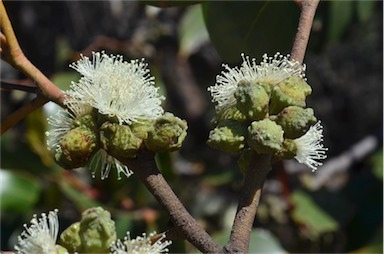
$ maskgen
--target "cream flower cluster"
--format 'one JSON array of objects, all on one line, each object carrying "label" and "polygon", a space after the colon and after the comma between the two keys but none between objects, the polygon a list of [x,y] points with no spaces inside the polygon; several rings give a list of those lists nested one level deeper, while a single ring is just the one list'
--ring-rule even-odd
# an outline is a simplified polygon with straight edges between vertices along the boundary
[{"label": "cream flower cluster", "polygon": [[278,53],[271,58],[265,54],[261,63],[257,64],[255,59],[251,59],[247,56],[241,55],[243,60],[241,66],[232,68],[224,64],[224,71],[216,77],[216,83],[208,89],[212,97],[212,102],[216,103],[215,107],[217,115],[215,119],[215,127],[210,133],[208,144],[212,147],[226,152],[239,153],[246,157],[245,151],[250,149],[260,154],[273,153],[275,160],[293,158],[309,167],[314,171],[323,164],[319,161],[325,159],[327,149],[323,145],[323,128],[320,121],[316,122],[312,109],[306,107],[305,99],[313,89],[306,83],[305,72],[306,67],[298,62]]},{"label": "cream flower cluster", "polygon": [[287,78],[296,76],[305,78],[305,65],[302,65],[296,61],[289,60],[289,56],[284,56],[277,52],[273,57],[269,57],[264,53],[262,62],[258,65],[255,59],[250,60],[249,56],[241,55],[243,62],[240,67],[231,68],[227,64],[223,64],[224,70],[221,74],[216,77],[216,84],[208,88],[212,96],[212,102],[217,103],[216,108],[217,112],[219,112],[237,104],[234,95],[240,81],[245,81],[257,83],[258,82],[263,82],[276,85]]},{"label": "cream flower cluster", "polygon": [[[57,154],[62,154],[68,157],[68,152],[64,151],[60,143],[67,135],[70,131],[82,125],[80,118],[90,114],[97,115],[93,122],[99,121],[100,116],[112,119],[116,119],[117,123],[121,125],[139,124],[148,121],[152,121],[162,116],[164,111],[160,104],[165,98],[158,93],[158,88],[154,86],[154,77],[150,76],[146,63],[142,60],[133,60],[129,62],[124,61],[122,56],[118,56],[108,55],[103,52],[92,52],[92,61],[87,57],[82,55],[80,60],[69,66],[78,71],[82,76],[78,82],[72,82],[71,89],[65,93],[69,95],[65,102],[67,109],[61,110],[49,118],[47,122],[51,125],[51,129],[46,133],[47,137],[47,144],[49,149]],[[90,156],[88,166],[92,171],[92,176],[95,177],[96,171],[100,170],[102,179],[107,178],[111,169],[116,168],[120,179],[120,172],[129,177],[133,172],[117,159],[112,156],[102,147],[98,147],[96,151],[93,151],[91,145],[88,147]],[[71,142],[76,146],[76,141],[72,137]],[[81,136],[80,129],[76,136]],[[90,139],[85,135],[84,139]],[[75,167],[83,163],[79,162]]]},{"label": "cream flower cluster", "polygon": [[25,254],[49,254],[56,253],[56,242],[58,234],[59,226],[58,218],[57,214],[58,210],[49,211],[48,215],[43,213],[40,218],[37,218],[37,215],[34,215],[30,226],[24,225],[25,230],[21,234],[18,238],[18,242],[15,246],[16,253]]},{"label": "cream flower cluster", "polygon": [[152,233],[147,237],[145,233],[141,236],[136,237],[138,238],[132,239],[130,238],[130,234],[128,231],[126,236],[123,241],[117,240],[111,247],[111,253],[114,254],[151,254],[166,253],[169,251],[166,247],[173,243],[170,241],[163,241],[166,235],[164,234],[152,244],[151,238],[157,233],[155,232]]}]

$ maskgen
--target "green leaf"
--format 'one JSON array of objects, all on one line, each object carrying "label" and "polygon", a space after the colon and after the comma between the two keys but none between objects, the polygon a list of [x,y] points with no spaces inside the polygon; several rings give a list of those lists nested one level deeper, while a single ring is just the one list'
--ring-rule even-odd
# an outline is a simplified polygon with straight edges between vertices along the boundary
[{"label": "green leaf", "polygon": [[337,230],[338,229],[338,225],[337,221],[330,216],[315,203],[309,195],[301,191],[296,191],[292,193],[290,198],[294,206],[294,209],[291,215],[294,221],[300,224],[305,225],[306,231],[309,237],[318,237],[320,234]]},{"label": "green leaf", "polygon": [[[268,231],[260,228],[257,228],[252,230],[250,238],[249,250],[248,253],[286,253],[286,252],[279,243],[278,239],[274,236]],[[229,236],[229,232],[220,232],[220,233],[213,235],[213,239],[221,245],[225,245],[227,243]]]},{"label": "green leaf", "polygon": [[41,190],[38,180],[31,176],[22,174],[12,171],[0,169],[0,176],[1,182],[0,189],[1,211],[24,212],[31,209],[35,205],[38,200]]},{"label": "green leaf", "polygon": [[62,181],[59,185],[61,190],[67,198],[69,198],[76,206],[79,210],[79,211],[83,211],[89,208],[94,207],[100,206],[100,203],[93,200],[87,196],[83,193],[75,189],[66,182]]},{"label": "green leaf", "polygon": [[340,39],[343,35],[346,29],[352,20],[353,16],[354,6],[354,1],[341,1],[335,0],[329,2],[329,14],[328,39],[331,41],[336,41]]},{"label": "green leaf", "polygon": [[72,81],[77,82],[80,78],[81,77],[79,73],[74,71],[70,72],[60,72],[55,74],[51,77],[51,81],[62,90],[68,90],[70,86]]},{"label": "green leaf", "polygon": [[26,120],[27,129],[26,134],[26,138],[27,142],[30,147],[41,159],[45,166],[50,166],[53,162],[52,157],[48,149],[47,150],[45,131],[47,126],[46,116],[41,108],[36,110],[29,114]]},{"label": "green leaf", "polygon": [[203,14],[210,37],[212,43],[223,60],[227,62],[238,62],[240,59],[240,54],[243,53],[259,59],[265,52],[269,55],[273,55],[277,52],[287,53],[290,49],[296,32],[300,10],[293,1],[249,1],[245,2],[239,1],[226,1],[220,2],[212,1],[203,4]]},{"label": "green leaf", "polygon": [[179,55],[183,57],[187,57],[195,52],[201,45],[209,40],[208,32],[205,26],[203,16],[202,9],[200,5],[195,5],[197,6],[190,7],[184,15],[181,21],[179,28],[179,36],[180,44]]},{"label": "green leaf", "polygon": [[371,17],[375,10],[375,7],[377,3],[377,1],[373,1],[361,0],[356,2],[357,15],[360,22],[365,22]]},{"label": "green leaf", "polygon": [[373,165],[373,174],[379,179],[383,180],[383,149],[381,149],[374,154],[373,154],[370,160]]}]

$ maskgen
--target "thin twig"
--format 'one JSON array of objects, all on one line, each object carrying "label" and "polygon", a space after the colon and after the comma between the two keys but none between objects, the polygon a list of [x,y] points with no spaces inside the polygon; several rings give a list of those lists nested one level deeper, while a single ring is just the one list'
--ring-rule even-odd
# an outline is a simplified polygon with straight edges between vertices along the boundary
[{"label": "thin twig", "polygon": [[0,25],[4,36],[0,38],[3,43],[1,46],[1,57],[6,60],[10,62],[15,68],[21,71],[26,75],[36,82],[37,85],[40,89],[43,95],[50,100],[64,107],[65,94],[57,87],[38,69],[27,59],[21,49],[14,32],[10,21],[5,8],[3,1],[0,1]]},{"label": "thin twig", "polygon": [[301,10],[299,22],[297,31],[291,53],[291,58],[301,63],[303,62],[311,30],[313,22],[317,7],[319,3],[319,0],[297,0],[297,2],[300,6]]},{"label": "thin twig", "polygon": [[1,124],[0,129],[1,135],[10,128],[12,127],[22,120],[30,113],[36,109],[40,108],[42,106],[49,101],[46,97],[38,96],[27,104],[23,106],[17,110],[13,112],[2,121]]},{"label": "thin twig", "polygon": [[238,206],[231,232],[230,238],[228,243],[224,248],[225,253],[248,253],[249,244],[251,231],[259,202],[260,200],[262,188],[266,177],[270,169],[270,165],[271,155],[255,155],[252,161],[248,162],[251,167],[249,167],[244,177],[244,183],[241,192]]},{"label": "thin twig", "polygon": [[195,220],[189,213],[172,190],[162,175],[158,170],[154,158],[154,154],[147,152],[143,152],[134,160],[120,160],[125,162],[135,173],[139,177],[161,205],[166,209],[170,216],[172,223],[185,235],[186,239],[202,252],[207,253],[222,253],[222,248],[216,243],[215,243],[205,230],[200,227]]},{"label": "thin twig", "polygon": [[10,90],[8,91],[16,90],[28,92],[33,93],[38,93],[39,90],[38,89],[36,86],[36,85],[24,82],[16,82],[12,80],[1,80],[0,82],[2,91],[3,90]]}]

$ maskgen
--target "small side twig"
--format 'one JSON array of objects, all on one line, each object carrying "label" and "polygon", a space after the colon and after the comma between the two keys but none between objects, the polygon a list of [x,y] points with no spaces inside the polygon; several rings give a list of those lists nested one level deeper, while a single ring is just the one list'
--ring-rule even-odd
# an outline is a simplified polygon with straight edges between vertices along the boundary
[{"label": "small side twig", "polygon": [[21,49],[16,37],[12,26],[6,11],[3,1],[0,1],[0,25],[2,32],[0,39],[2,43],[1,46],[1,58],[7,61],[11,64],[17,69],[21,71],[30,78],[35,81],[41,92],[47,99],[52,101],[64,107],[65,94],[57,87],[37,68],[28,60]]},{"label": "small side twig", "polygon": [[46,98],[41,96],[38,96],[27,104],[23,106],[17,110],[13,112],[2,121],[1,124],[0,129],[1,135],[6,131],[15,125],[23,119],[30,113],[36,109],[41,107],[50,100]]},{"label": "small side twig", "polygon": [[295,0],[299,5],[301,9],[300,17],[297,31],[292,49],[291,54],[291,59],[295,60],[301,63],[303,62],[311,30],[316,10],[320,0]]},{"label": "small side twig", "polygon": [[248,164],[252,166],[247,171],[244,177],[244,183],[241,192],[238,206],[231,232],[230,238],[228,243],[224,248],[224,252],[229,253],[248,253],[250,237],[251,232],[258,205],[260,200],[262,188],[267,175],[270,170],[271,155],[258,155],[253,158],[253,160]]},{"label": "small side twig", "polygon": [[153,153],[143,152],[134,160],[121,160],[135,172],[135,173],[142,181],[157,200],[167,211],[173,224],[185,235],[186,239],[202,252],[207,253],[221,253],[222,249],[209,235],[206,231],[199,226],[195,220],[189,213],[170,187],[162,175],[157,169]]},{"label": "small side twig", "polygon": [[10,80],[1,80],[0,83],[1,90],[7,90],[9,91],[16,90],[33,93],[38,93],[38,89],[36,86],[36,85],[25,82],[17,82]]}]

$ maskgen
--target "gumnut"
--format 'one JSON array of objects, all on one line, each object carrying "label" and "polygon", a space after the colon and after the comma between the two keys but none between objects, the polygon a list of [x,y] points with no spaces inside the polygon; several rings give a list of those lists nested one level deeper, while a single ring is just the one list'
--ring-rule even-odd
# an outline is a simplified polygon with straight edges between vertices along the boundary
[{"label": "gumnut", "polygon": [[80,167],[85,166],[88,162],[90,158],[98,149],[98,136],[96,132],[91,129],[84,126],[80,126],[73,129],[69,130],[67,134],[60,140],[59,145],[55,152],[55,159],[58,164],[64,168],[71,169]]},{"label": "gumnut", "polygon": [[295,157],[297,149],[293,139],[284,139],[281,149],[274,153],[274,154],[272,158],[272,163],[275,163],[282,160],[287,159],[287,160],[292,159]]},{"label": "gumnut", "polygon": [[146,122],[137,123],[133,123],[130,125],[129,125],[132,132],[135,136],[143,140],[147,139],[148,135],[148,129],[151,124],[151,122],[149,121],[144,121]]},{"label": "gumnut", "polygon": [[227,152],[233,153],[237,153],[241,151],[244,147],[246,142],[245,143],[246,127],[242,123],[235,121],[231,120],[227,120],[222,122],[219,126],[209,132],[209,138],[207,142],[209,146],[216,149]]},{"label": "gumnut", "polygon": [[306,133],[310,127],[312,125],[317,122],[316,116],[315,118],[313,109],[309,108],[305,109],[297,106],[290,106],[283,109],[277,116],[275,122],[283,127],[284,133],[284,137],[287,138],[294,139],[299,137]]},{"label": "gumnut", "polygon": [[73,253],[81,250],[81,240],[79,234],[80,226],[80,222],[75,222],[77,223],[74,223],[66,229],[64,230],[60,236],[60,244],[66,248],[70,253]]},{"label": "gumnut", "polygon": [[108,211],[104,210],[100,207],[88,209],[82,213],[82,218],[80,224],[79,235],[82,243],[81,248],[78,252],[89,253],[108,253],[111,245],[116,239],[116,235],[115,222],[111,220],[111,216]]},{"label": "gumnut", "polygon": [[270,107],[270,114],[277,114],[286,107],[290,106],[294,106],[305,107],[306,105],[305,101],[306,97],[311,94],[312,90],[311,88],[303,78],[297,77],[290,77],[273,88],[271,92]]},{"label": "gumnut", "polygon": [[233,96],[236,98],[236,105],[240,112],[246,116],[250,120],[259,120],[264,119],[268,112],[269,96],[265,90],[263,86],[250,82],[244,80],[239,82],[238,86]]},{"label": "gumnut", "polygon": [[257,153],[262,154],[273,153],[281,149],[283,141],[283,131],[282,127],[278,125],[273,121],[269,119],[263,119],[265,120],[256,121],[252,122],[248,129],[248,138],[247,140],[250,147],[254,149]]},{"label": "gumnut", "polygon": [[81,116],[77,117],[75,121],[74,122],[74,126],[78,127],[83,126],[93,130],[96,130],[98,127],[97,122],[97,118],[96,120],[95,114],[91,113],[92,114],[88,114]]},{"label": "gumnut", "polygon": [[148,150],[155,152],[175,151],[180,148],[187,134],[186,130],[188,127],[186,121],[174,116],[172,113],[167,112],[162,116],[156,119],[148,129],[148,136],[145,141],[145,145]]},{"label": "gumnut", "polygon": [[102,145],[103,149],[107,150],[107,153],[116,158],[135,158],[137,152],[140,148],[142,144],[142,140],[135,135],[133,133],[129,125],[122,125],[115,123],[105,122],[100,129],[100,141]]}]

